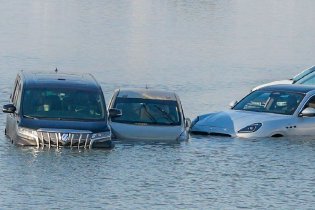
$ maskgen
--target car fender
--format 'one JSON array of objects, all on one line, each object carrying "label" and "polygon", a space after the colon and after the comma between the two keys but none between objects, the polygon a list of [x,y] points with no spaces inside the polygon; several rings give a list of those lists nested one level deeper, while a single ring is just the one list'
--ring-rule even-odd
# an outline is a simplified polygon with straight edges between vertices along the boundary
[{"label": "car fender", "polygon": [[263,123],[265,132],[267,134],[264,136],[269,137],[276,137],[285,136],[287,135],[285,127],[289,124],[288,123],[287,121],[282,119],[283,120],[269,121]]},{"label": "car fender", "polygon": [[263,124],[261,128],[255,132],[251,133],[237,133],[238,138],[239,137],[246,138],[258,138],[263,137],[261,138],[275,137],[286,136],[287,134],[285,128],[287,124],[288,123],[283,123],[283,120],[275,120],[277,121],[272,121],[262,122],[262,124]]}]

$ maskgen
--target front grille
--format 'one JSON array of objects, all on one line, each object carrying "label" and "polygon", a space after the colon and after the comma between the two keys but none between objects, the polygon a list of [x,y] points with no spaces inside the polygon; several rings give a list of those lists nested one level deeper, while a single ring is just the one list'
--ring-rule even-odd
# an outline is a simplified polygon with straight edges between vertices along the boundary
[{"label": "front grille", "polygon": [[220,133],[212,132],[208,135],[217,136],[228,137],[232,137],[231,136],[230,134]]},{"label": "front grille", "polygon": [[191,131],[192,134],[199,135],[205,135],[218,136],[227,137],[231,137],[231,135],[229,134],[221,133],[213,132],[207,133],[209,132],[197,131]]},{"label": "front grille", "polygon": [[88,148],[86,147],[91,147],[91,138],[92,134],[90,131],[72,130],[58,130],[44,129],[40,129],[37,131],[38,137],[37,146],[40,146],[45,147],[43,146],[52,147],[59,147],[63,146],[76,147],[80,148],[81,147]]},{"label": "front grille", "polygon": [[209,133],[208,132],[198,131],[191,131],[192,134],[199,135],[209,135]]}]

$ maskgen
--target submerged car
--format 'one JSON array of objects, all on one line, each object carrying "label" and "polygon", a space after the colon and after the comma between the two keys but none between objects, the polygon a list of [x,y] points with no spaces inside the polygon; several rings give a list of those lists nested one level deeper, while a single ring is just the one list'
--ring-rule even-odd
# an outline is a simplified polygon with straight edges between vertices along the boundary
[{"label": "submerged car", "polygon": [[140,140],[157,140],[178,141],[187,140],[189,136],[188,131],[190,124],[190,120],[185,118],[181,103],[179,98],[175,93],[171,92],[147,89],[120,89],[115,91],[109,106],[110,119],[109,120],[112,132],[117,139]]},{"label": "submerged car", "polygon": [[196,134],[215,135],[250,138],[261,137],[275,137],[303,135],[315,135],[315,86],[295,85],[276,85],[274,86],[268,86],[250,93],[239,102],[232,103],[231,110],[219,112],[198,116],[192,123],[191,132]]},{"label": "submerged car", "polygon": [[14,89],[11,95],[9,104],[3,106],[3,112],[8,113],[6,121],[5,133],[15,145],[32,146],[46,146],[50,147],[55,146],[73,146],[90,148],[94,147],[109,148],[113,146],[111,139],[111,133],[107,121],[107,113],[106,106],[102,90],[100,86],[91,74],[79,75],[52,73],[29,73],[21,71],[17,76],[14,85]]},{"label": "submerged car", "polygon": [[252,89],[252,91],[254,91],[263,87],[274,85],[283,84],[298,84],[311,85],[315,85],[315,66],[312,67],[301,72],[292,78],[290,79],[275,81],[268,83],[260,85]]}]

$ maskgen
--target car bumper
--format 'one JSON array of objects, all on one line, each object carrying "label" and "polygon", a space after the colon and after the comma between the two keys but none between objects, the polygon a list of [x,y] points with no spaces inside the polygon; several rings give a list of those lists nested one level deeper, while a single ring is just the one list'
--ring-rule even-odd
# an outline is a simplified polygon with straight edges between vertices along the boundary
[{"label": "car bumper", "polygon": [[197,124],[193,126],[190,131],[192,134],[203,135],[207,135],[224,136],[235,137],[236,135],[236,133],[232,130],[227,128],[217,127],[205,125],[197,125]]},{"label": "car bumper", "polygon": [[189,136],[189,135],[186,129],[182,126],[158,126],[144,125],[140,125],[120,123],[111,123],[111,128],[114,135],[117,140],[134,140],[139,141],[137,140],[144,141],[170,141],[176,142],[181,141],[188,140]]},{"label": "car bumper", "polygon": [[[103,138],[101,137],[93,139],[91,133],[85,132],[80,133],[79,131],[74,133],[62,131],[62,133],[57,131],[55,132],[43,130],[38,130],[37,132],[38,136],[35,138],[30,138],[17,135],[12,142],[17,145],[22,146],[26,146],[49,147],[66,147],[89,148],[113,148],[114,146],[113,141],[112,143],[111,137],[107,137]],[[68,137],[64,139],[63,134],[67,133]]]}]

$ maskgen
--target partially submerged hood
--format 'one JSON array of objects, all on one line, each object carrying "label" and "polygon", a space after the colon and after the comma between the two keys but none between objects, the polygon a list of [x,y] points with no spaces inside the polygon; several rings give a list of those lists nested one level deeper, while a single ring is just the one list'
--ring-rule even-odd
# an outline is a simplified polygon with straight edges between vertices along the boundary
[{"label": "partially submerged hood", "polygon": [[235,110],[224,111],[215,113],[211,113],[207,115],[203,115],[197,118],[198,121],[192,126],[191,131],[196,132],[212,133],[227,134],[233,136],[235,136],[237,132],[241,129],[254,123],[264,123],[272,118],[274,120],[287,118],[289,116],[270,113],[264,113],[247,111]]},{"label": "partially submerged hood", "polygon": [[[131,124],[121,123],[111,122],[110,124],[113,134],[114,132],[115,137],[119,139],[136,140],[157,140],[162,141],[160,140],[171,141],[176,141],[179,137],[181,134],[185,134],[185,128],[182,126],[171,126],[151,125]],[[187,135],[186,133],[187,137],[188,139],[188,133]]]},{"label": "partially submerged hood", "polygon": [[63,129],[84,130],[88,130],[94,133],[103,132],[109,131],[109,127],[106,120],[98,121],[75,121],[57,120],[37,119],[32,119],[22,118],[19,125],[23,127],[31,128],[36,130],[42,128]]}]

